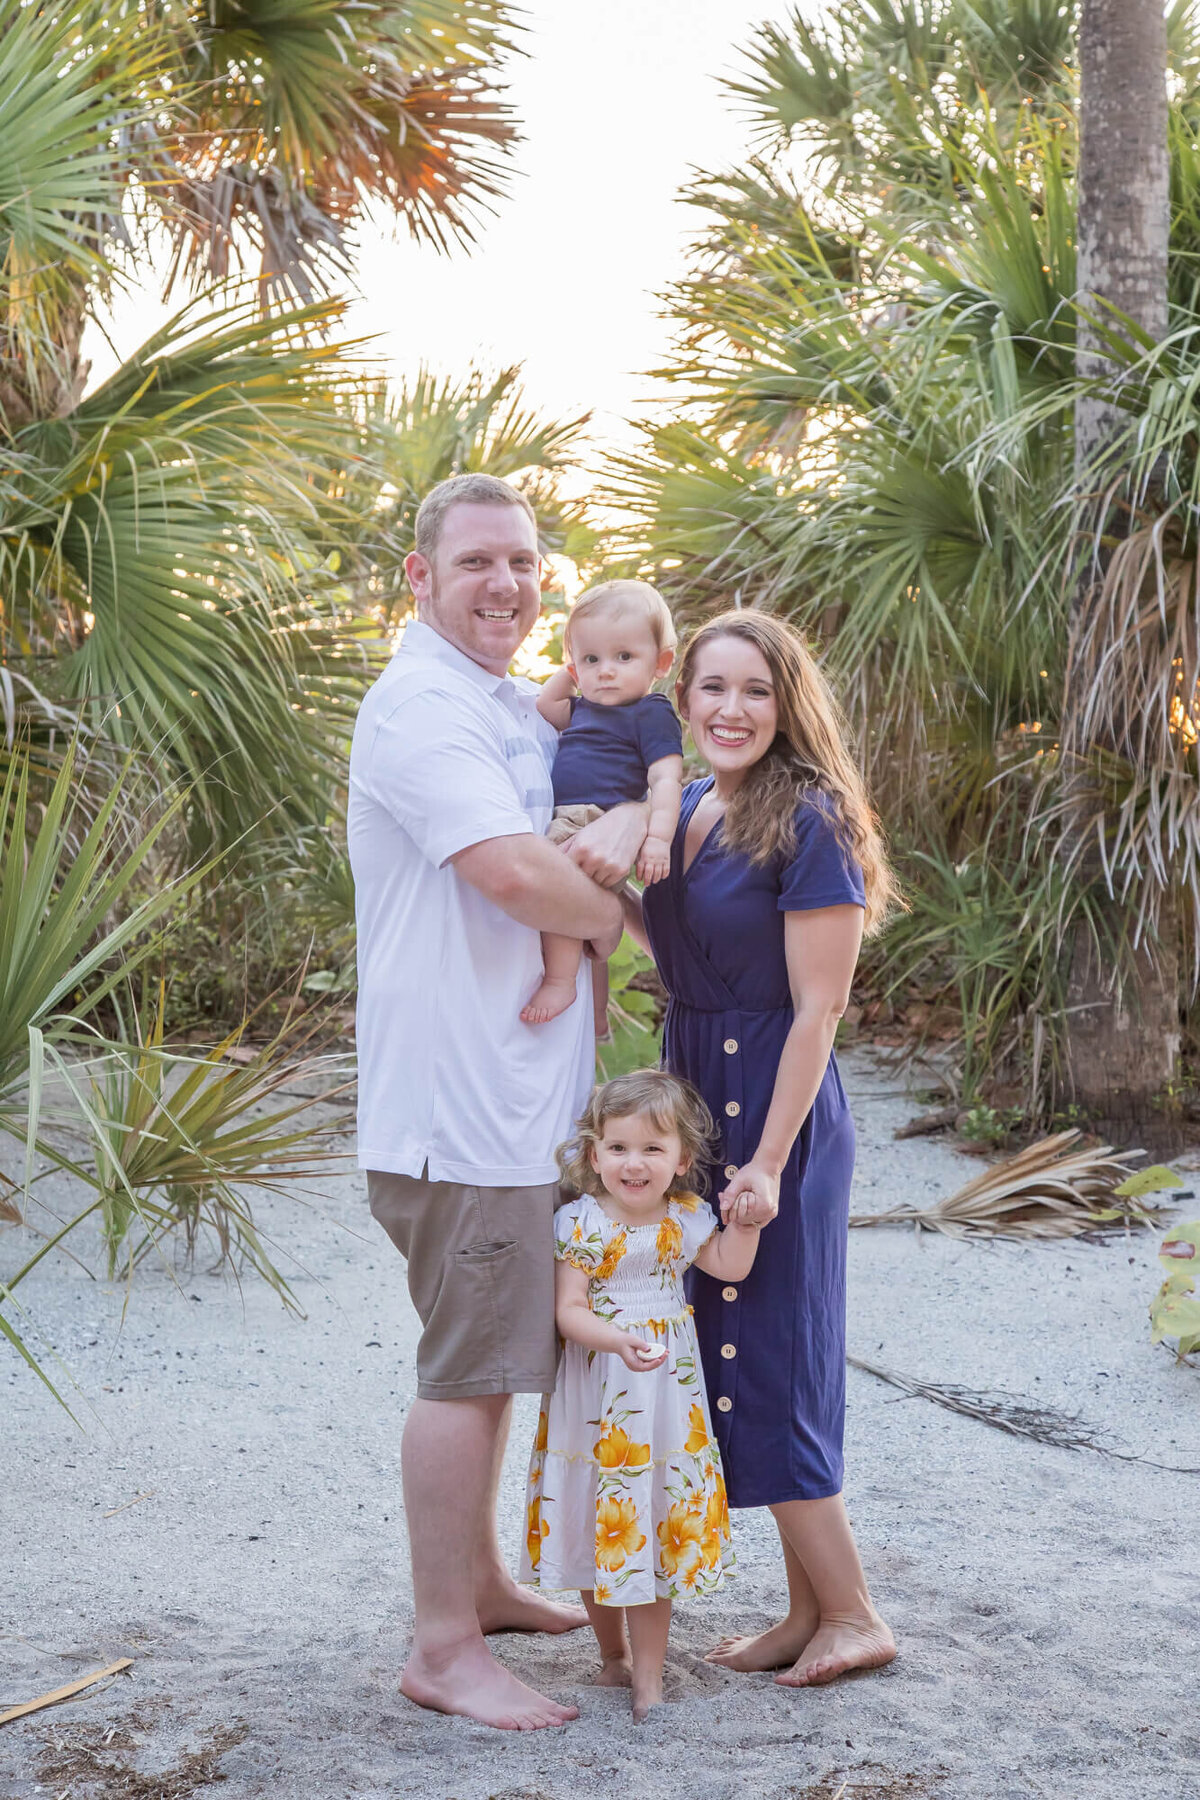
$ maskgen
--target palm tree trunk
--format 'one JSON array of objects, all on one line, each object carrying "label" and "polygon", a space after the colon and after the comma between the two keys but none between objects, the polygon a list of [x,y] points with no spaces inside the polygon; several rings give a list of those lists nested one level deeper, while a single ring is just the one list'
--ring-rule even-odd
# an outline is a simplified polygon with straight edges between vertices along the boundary
[{"label": "palm tree trunk", "polygon": [[[1078,290],[1083,307],[1105,323],[1107,306],[1117,308],[1156,341],[1166,334],[1169,215],[1165,22],[1162,0],[1083,0],[1079,36],[1081,138],[1078,195]],[[1178,920],[1169,899],[1164,901],[1155,943],[1128,950],[1119,972],[1080,929],[1071,950],[1066,1062],[1075,1097],[1088,1113],[1117,1130],[1146,1129],[1156,1118],[1152,1103],[1174,1079],[1180,1042]],[[1090,397],[1077,406],[1075,429],[1076,470],[1091,468],[1115,434],[1116,410]],[[1086,759],[1096,747],[1077,721],[1084,676],[1072,655],[1077,692],[1068,673],[1063,726],[1063,756],[1086,785]],[[1104,569],[1091,565],[1077,592],[1072,619],[1072,650],[1078,648],[1100,601]],[[1077,372],[1088,379],[1104,375],[1106,360],[1101,333],[1083,316],[1077,339]],[[1109,902],[1109,922],[1118,943],[1127,926],[1115,902]],[[1094,854],[1082,866],[1099,882],[1099,863]],[[1120,695],[1103,711],[1119,716]]]}]

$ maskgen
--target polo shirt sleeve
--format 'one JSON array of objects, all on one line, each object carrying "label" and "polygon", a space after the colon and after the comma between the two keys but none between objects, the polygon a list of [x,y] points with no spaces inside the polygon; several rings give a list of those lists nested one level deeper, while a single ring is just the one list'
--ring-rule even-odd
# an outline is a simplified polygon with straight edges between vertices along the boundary
[{"label": "polo shirt sleeve", "polygon": [[378,724],[370,753],[369,784],[373,796],[411,837],[424,856],[437,868],[471,845],[497,837],[534,833],[534,825],[520,801],[496,728],[483,712],[461,709],[435,688],[401,697]]},{"label": "polo shirt sleeve", "polygon": [[866,905],[865,888],[861,868],[844,846],[838,832],[830,801],[822,794],[801,801],[795,818],[796,844],[794,854],[782,870],[778,906],[779,911],[803,911],[844,904]]},{"label": "polo shirt sleeve", "polygon": [[670,702],[664,694],[650,694],[639,704],[637,720],[639,751],[646,768],[663,757],[682,754],[682,726]]}]

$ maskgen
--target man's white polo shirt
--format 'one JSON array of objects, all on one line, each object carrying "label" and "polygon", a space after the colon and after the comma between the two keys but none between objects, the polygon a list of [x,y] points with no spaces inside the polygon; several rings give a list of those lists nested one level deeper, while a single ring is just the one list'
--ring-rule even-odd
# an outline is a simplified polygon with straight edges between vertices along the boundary
[{"label": "man's white polo shirt", "polygon": [[355,883],[358,941],[358,1163],[364,1168],[447,1181],[497,1186],[536,1185],[556,1178],[555,1148],[568,1134],[590,1090],[594,1065],[591,987],[584,964],[575,1003],[547,1025],[525,1026],[518,1016],[542,976],[539,934],[514,921],[459,877],[447,859],[470,845],[495,837],[544,832],[554,807],[549,774],[558,734],[537,714],[535,684],[486,672],[423,622],[408,625],[400,649],[361,703],[354,733],[349,776],[348,843]]}]

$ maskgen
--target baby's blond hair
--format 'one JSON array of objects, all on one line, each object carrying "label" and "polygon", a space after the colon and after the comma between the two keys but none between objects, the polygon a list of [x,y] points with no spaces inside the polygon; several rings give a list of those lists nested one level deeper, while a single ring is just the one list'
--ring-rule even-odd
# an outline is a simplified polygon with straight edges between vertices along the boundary
[{"label": "baby's blond hair", "polygon": [[632,579],[614,579],[599,584],[581,594],[575,602],[568,616],[564,632],[564,649],[569,658],[573,630],[582,620],[607,612],[633,611],[643,615],[649,625],[658,651],[676,648],[677,636],[671,612],[664,598],[649,583]]},{"label": "baby's blond hair", "polygon": [[571,1138],[558,1148],[556,1156],[564,1185],[574,1192],[599,1198],[605,1193],[599,1174],[592,1166],[590,1153],[602,1141],[605,1124],[609,1119],[635,1116],[649,1118],[659,1131],[674,1131],[680,1138],[682,1153],[689,1161],[685,1173],[674,1178],[667,1193],[671,1196],[700,1191],[708,1184],[705,1166],[710,1157],[715,1131],[712,1117],[701,1095],[690,1083],[663,1070],[638,1070],[605,1082],[594,1090]]}]

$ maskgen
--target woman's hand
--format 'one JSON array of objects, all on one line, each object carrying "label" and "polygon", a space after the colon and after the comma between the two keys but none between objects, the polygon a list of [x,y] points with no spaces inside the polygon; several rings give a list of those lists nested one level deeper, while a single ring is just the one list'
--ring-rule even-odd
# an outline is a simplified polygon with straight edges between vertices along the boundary
[{"label": "woman's hand", "polygon": [[761,1226],[767,1225],[778,1215],[780,1178],[762,1166],[752,1161],[737,1170],[719,1196],[722,1217],[725,1223]]},{"label": "woman's hand", "polygon": [[667,1353],[666,1345],[652,1345],[623,1333],[623,1342],[617,1351],[625,1365],[633,1372],[645,1372],[660,1365]]}]

